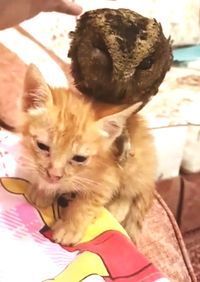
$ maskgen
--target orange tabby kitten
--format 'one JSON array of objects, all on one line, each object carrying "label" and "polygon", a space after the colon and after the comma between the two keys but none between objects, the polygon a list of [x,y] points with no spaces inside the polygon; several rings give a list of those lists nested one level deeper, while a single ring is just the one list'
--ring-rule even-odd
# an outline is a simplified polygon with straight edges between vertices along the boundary
[{"label": "orange tabby kitten", "polygon": [[[140,105],[140,103],[125,109],[121,107],[112,107],[103,108],[93,102],[69,89],[52,89],[47,85],[38,69],[34,65],[30,65],[25,78],[25,91],[22,99],[23,117],[21,125],[18,129],[22,134],[24,146],[27,152],[27,166],[31,173],[31,180],[30,195],[32,200],[36,205],[43,206],[49,205],[59,194],[75,192],[76,196],[69,204],[60,220],[52,226],[55,241],[64,244],[74,244],[80,240],[86,228],[96,217],[102,206],[106,206],[126,229],[133,240],[137,239],[137,234],[140,229],[144,216],[152,201],[154,189],[155,167],[155,160],[153,142],[143,119],[134,113]],[[117,153],[117,143],[125,127],[130,136],[130,153],[124,162],[119,163]]]}]

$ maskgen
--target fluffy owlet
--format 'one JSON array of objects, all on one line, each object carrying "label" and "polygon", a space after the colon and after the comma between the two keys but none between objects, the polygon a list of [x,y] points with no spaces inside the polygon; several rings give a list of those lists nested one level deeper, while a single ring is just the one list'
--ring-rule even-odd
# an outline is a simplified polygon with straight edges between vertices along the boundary
[{"label": "fluffy owlet", "polygon": [[146,104],[150,97],[156,94],[161,83],[170,67],[172,60],[172,54],[170,40],[165,38],[160,24],[154,19],[147,18],[133,11],[126,9],[106,9],[108,8],[89,11],[83,14],[78,21],[75,32],[71,33],[72,38],[71,45],[68,56],[72,59],[72,73],[77,87],[82,93],[93,97],[102,102],[117,104],[132,104],[139,101],[143,102],[142,107]]}]

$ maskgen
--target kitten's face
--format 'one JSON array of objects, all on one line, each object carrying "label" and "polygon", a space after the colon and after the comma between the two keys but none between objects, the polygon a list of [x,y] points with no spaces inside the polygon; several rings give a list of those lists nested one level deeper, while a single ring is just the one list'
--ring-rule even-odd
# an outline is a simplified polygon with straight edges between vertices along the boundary
[{"label": "kitten's face", "polygon": [[22,128],[24,143],[28,153],[28,160],[27,165],[34,177],[38,177],[38,181],[43,181],[50,187],[54,187],[60,189],[64,192],[79,191],[88,191],[95,188],[101,182],[108,181],[109,177],[112,176],[111,168],[116,163],[112,153],[112,145],[114,141],[121,133],[125,122],[127,118],[135,109],[129,109],[113,115],[108,115],[98,118],[93,105],[88,101],[69,90],[59,89],[50,89],[35,66],[31,65],[28,70],[25,81],[25,92],[23,98],[23,110],[25,113]]},{"label": "kitten's face", "polygon": [[[58,184],[58,183],[72,186],[72,182],[79,184],[78,183],[83,177],[88,180],[92,178],[92,171],[101,167],[108,156],[106,152],[110,145],[106,137],[98,130],[94,120],[93,113],[89,105],[84,105],[80,99],[75,97],[71,97],[72,93],[70,91],[58,90],[53,90],[52,94],[59,95],[61,99],[58,104],[52,105],[40,112],[37,110],[29,114],[24,138],[25,144],[34,163],[34,169],[38,172],[39,176],[51,184]],[[101,155],[103,147],[105,148],[105,152]],[[68,100],[64,106],[64,99]]]}]

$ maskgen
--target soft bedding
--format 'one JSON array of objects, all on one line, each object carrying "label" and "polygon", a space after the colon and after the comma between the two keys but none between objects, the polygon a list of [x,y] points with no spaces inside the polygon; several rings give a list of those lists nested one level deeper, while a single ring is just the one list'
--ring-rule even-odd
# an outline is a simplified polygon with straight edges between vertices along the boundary
[{"label": "soft bedding", "polygon": [[20,173],[19,166],[23,165],[21,157],[17,156],[18,146],[17,148],[18,140],[11,135],[7,135],[4,131],[1,131],[0,162],[1,177],[0,184],[0,281],[5,282],[17,281],[24,282],[60,281],[58,282],[101,281],[136,282],[169,281],[140,253],[132,243],[124,230],[111,215],[104,208],[94,223],[89,226],[85,235],[77,245],[72,247],[58,245],[52,241],[52,235],[50,227],[54,220],[59,217],[59,211],[63,208],[62,201],[58,200],[54,205],[44,209],[37,209],[30,204],[27,192],[29,183]]}]

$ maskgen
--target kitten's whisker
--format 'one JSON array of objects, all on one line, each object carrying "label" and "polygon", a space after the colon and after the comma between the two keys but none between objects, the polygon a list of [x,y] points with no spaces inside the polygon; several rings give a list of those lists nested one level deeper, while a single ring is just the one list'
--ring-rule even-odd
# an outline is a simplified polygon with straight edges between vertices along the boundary
[{"label": "kitten's whisker", "polygon": [[79,185],[85,188],[87,188],[87,185],[84,183],[76,179],[72,180],[74,181],[74,183]]},{"label": "kitten's whisker", "polygon": [[72,189],[72,191],[77,192],[81,191],[79,190],[79,186],[75,185],[77,184],[72,182],[71,185],[70,189]]},{"label": "kitten's whisker", "polygon": [[103,187],[101,186],[104,185],[106,185],[106,183],[109,184],[110,187],[110,184],[113,185],[115,184],[115,180],[112,180],[112,177],[111,180],[109,176],[109,179],[105,179],[107,180],[102,182],[104,183],[102,184],[102,183],[101,179],[100,181],[95,181],[95,180],[84,177],[76,176],[76,179],[80,181],[84,181],[83,182],[88,184],[95,185],[97,187]]},{"label": "kitten's whisker", "polygon": [[83,181],[85,185],[91,185],[95,187],[97,187],[101,186],[101,183],[88,178],[82,177],[76,177],[76,179],[82,183]]},{"label": "kitten's whisker", "polygon": [[37,166],[28,164],[23,163],[25,164],[22,165],[26,165],[26,169],[29,170],[37,170]]},{"label": "kitten's whisker", "polygon": [[[88,185],[85,184],[80,181],[79,181],[75,179],[73,181],[76,186],[77,184],[78,189],[76,190],[79,191],[82,193],[86,193],[88,190]],[[80,189],[81,188],[83,189]]]},{"label": "kitten's whisker", "polygon": [[85,177],[77,176],[76,179],[82,181],[89,183],[96,184],[100,184],[96,181]]},{"label": "kitten's whisker", "polygon": [[30,159],[26,158],[21,158],[20,162],[19,160],[19,166],[21,164],[25,164],[25,165],[30,167],[31,166],[36,168],[37,167],[35,163]]}]

